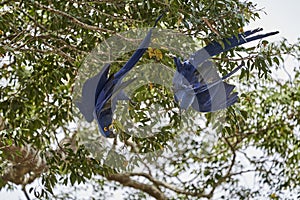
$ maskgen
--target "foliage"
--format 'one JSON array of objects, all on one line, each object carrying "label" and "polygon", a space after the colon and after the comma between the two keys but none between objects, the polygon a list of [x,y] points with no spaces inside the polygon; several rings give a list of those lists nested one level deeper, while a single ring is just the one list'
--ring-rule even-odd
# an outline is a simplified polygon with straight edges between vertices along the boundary
[{"label": "foliage", "polygon": [[[72,101],[74,86],[80,68],[85,58],[95,47],[106,39],[122,31],[151,26],[158,15],[165,10],[166,14],[159,25],[162,29],[172,29],[193,37],[203,43],[238,34],[245,25],[258,18],[260,12],[251,1],[225,0],[193,0],[187,1],[179,0],[115,1],[39,0],[35,1],[3,0],[0,4],[0,135],[0,188],[4,189],[13,184],[22,185],[27,198],[30,194],[39,198],[76,199],[76,188],[82,185],[92,185],[94,199],[105,199],[104,191],[111,191],[124,187],[125,199],[146,199],[151,196],[158,199],[195,199],[206,198],[245,199],[260,197],[272,199],[293,199],[286,194],[292,194],[299,189],[300,171],[299,167],[300,157],[299,145],[300,96],[299,67],[295,67],[294,76],[290,82],[271,78],[271,70],[282,68],[283,55],[292,55],[299,60],[300,44],[292,45],[285,40],[279,43],[270,43],[262,41],[249,48],[240,47],[213,58],[221,74],[225,74],[241,62],[246,62],[246,67],[242,70],[239,80],[241,98],[237,105],[216,114],[202,114],[189,110],[180,115],[173,100],[171,91],[158,85],[147,85],[134,92],[134,102],[129,105],[131,118],[145,124],[149,118],[145,113],[157,104],[170,111],[171,125],[162,128],[160,133],[149,138],[131,137],[123,131],[121,122],[116,120],[115,129],[120,132],[118,144],[129,151],[143,153],[136,154],[128,162],[121,152],[115,152],[123,165],[118,169],[105,162],[110,156],[97,150],[108,142],[101,138],[93,138],[88,147],[82,144],[83,136],[90,137],[89,133],[98,134],[96,128],[79,123],[76,129],[70,125],[77,120],[77,110]],[[170,68],[174,67],[166,49],[149,49],[148,54],[143,57],[142,63],[153,62],[162,62]],[[53,190],[60,185],[73,186],[75,191],[71,194]],[[244,183],[241,176],[256,176],[257,183],[252,187]],[[34,180],[40,180],[42,187],[29,186]],[[134,172],[130,170],[137,166],[145,168],[144,172]],[[218,121],[218,117],[224,116],[226,121]],[[121,60],[125,60],[131,55],[124,55]],[[115,67],[120,67],[121,63],[114,63]],[[143,103],[147,103],[147,109],[142,107]],[[212,136],[212,132],[218,133]]]}]

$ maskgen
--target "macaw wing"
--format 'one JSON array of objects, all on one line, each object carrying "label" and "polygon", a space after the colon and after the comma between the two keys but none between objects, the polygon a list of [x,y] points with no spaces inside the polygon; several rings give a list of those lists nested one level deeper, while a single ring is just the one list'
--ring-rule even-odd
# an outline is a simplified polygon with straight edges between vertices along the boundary
[{"label": "macaw wing", "polygon": [[115,87],[114,91],[111,97],[112,105],[111,104],[112,110],[113,111],[114,111],[116,107],[116,104],[118,100],[130,100],[130,99],[123,89],[125,88],[135,80],[136,79],[131,79],[123,82],[119,81],[119,82]]},{"label": "macaw wing", "polygon": [[110,77],[104,81],[104,79],[99,79],[95,96],[96,100],[94,107],[97,119],[98,126],[100,131],[105,137],[112,136],[113,134],[108,127],[112,124],[113,112],[115,109],[117,100],[123,98],[127,95],[122,90],[129,85],[134,79],[128,81],[122,82],[121,81],[123,77],[136,63],[140,58],[145,51],[138,49],[135,53],[131,58],[120,71]]},{"label": "macaw wing", "polygon": [[95,118],[98,125],[99,130],[102,135],[106,137],[114,137],[114,135],[110,129],[109,129],[112,123],[113,115],[113,113],[111,105],[111,100],[112,91],[114,87],[113,80],[113,76],[110,76],[107,82],[105,83],[97,97],[96,103],[94,107],[94,118]]},{"label": "macaw wing", "polygon": [[82,114],[88,122],[90,122],[94,120],[93,114],[95,102],[95,91],[97,95],[101,89],[101,88],[107,80],[107,76],[110,64],[106,64],[98,74],[91,78],[87,79],[83,85],[82,90],[82,96],[80,101],[75,102],[75,104],[79,109]]},{"label": "macaw wing", "polygon": [[181,63],[179,58],[174,58],[177,70],[175,73],[173,80],[173,85],[178,85],[182,84],[191,85],[194,87],[198,86],[203,85],[209,82],[213,82],[219,79],[219,75],[215,69],[214,66],[213,62],[211,60],[207,60],[200,65],[196,68],[188,61]]},{"label": "macaw wing", "polygon": [[117,100],[126,99],[128,98],[123,89],[133,82],[136,79],[131,79],[127,81],[123,82],[119,81],[116,86],[113,82],[113,76],[111,76],[106,82],[102,88],[102,89],[98,95],[94,109],[94,116],[97,122],[98,126],[99,129],[102,135],[106,137],[114,137],[113,133],[109,128],[112,123],[113,117],[113,112],[115,109]]},{"label": "macaw wing", "polygon": [[174,58],[177,67],[180,71],[176,70],[173,80],[173,87],[175,95],[175,100],[181,102],[180,107],[185,109],[190,106],[193,101],[194,97],[196,93],[197,89],[207,90],[208,88],[206,87],[209,82],[213,82],[217,79],[220,79],[218,73],[213,69],[211,61],[207,61],[201,64],[197,69],[187,61],[182,64],[178,58]]},{"label": "macaw wing", "polygon": [[[196,110],[202,112],[210,112],[225,108],[231,105],[237,101],[237,93],[230,94],[235,86],[222,81],[237,72],[243,65],[243,64],[239,66],[221,78],[217,72],[213,67],[213,63],[209,60],[207,60],[200,65],[196,70],[194,66],[186,61],[182,64],[179,59],[175,59],[176,67],[181,70],[181,74],[176,70],[173,80],[173,85],[175,101],[180,103],[179,104],[182,109],[187,109],[190,105]],[[194,73],[185,73],[185,70],[191,71]]]},{"label": "macaw wing", "polygon": [[[202,79],[201,79],[199,83],[194,85],[193,88],[195,91],[195,93],[200,93],[210,89],[212,87],[222,82],[226,79],[231,76],[244,66],[244,64],[241,64],[236,68],[232,70],[232,71],[225,75],[220,79],[217,74],[215,77],[216,72],[214,70],[213,73],[212,73],[208,73],[208,77],[212,74],[214,75],[215,76],[211,78],[212,81],[211,82],[209,78],[206,78],[206,80]],[[208,79],[209,81],[207,81]]]},{"label": "macaw wing", "polygon": [[180,108],[185,109],[185,110],[192,105],[193,102],[196,97],[196,96],[193,90],[186,90],[183,89],[176,91],[174,95],[175,101],[179,103]]},{"label": "macaw wing", "polygon": [[227,108],[227,107],[232,105],[233,104],[238,100],[237,93],[231,93],[235,87],[234,85],[231,85],[224,82],[219,82],[219,83],[213,86],[208,90],[196,94],[196,97],[192,104],[193,109],[194,109],[200,112],[213,112],[222,109]]},{"label": "macaw wing", "polygon": [[187,61],[184,61],[183,64],[180,60],[180,58],[174,57],[174,61],[177,69],[174,75],[173,80],[173,85],[176,91],[179,87],[183,85],[187,86],[192,85],[198,82],[198,77],[199,73],[196,68]]},{"label": "macaw wing", "polygon": [[[122,82],[121,81],[126,73],[131,70],[134,66],[139,60],[145,52],[149,46],[152,33],[152,27],[138,48],[124,66],[116,73],[108,78],[106,73],[106,77],[105,81],[99,80],[94,98],[96,99],[94,106],[95,106],[94,116],[97,120],[98,126],[101,133],[106,137],[115,137],[111,130],[109,130],[110,125],[112,124],[113,112],[116,106],[116,101],[120,98],[126,98],[123,89],[130,84],[133,80]],[[163,15],[162,13],[157,19],[153,28],[155,27],[158,21]]]},{"label": "macaw wing", "polygon": [[199,74],[198,79],[198,80],[201,84],[202,85],[208,84],[216,81],[220,79],[220,77],[218,73],[214,63],[209,59],[200,64],[197,68],[198,74]]},{"label": "macaw wing", "polygon": [[108,73],[110,66],[110,64],[106,64],[102,69],[99,74],[101,74],[97,84],[96,91],[95,95],[94,93],[95,99],[96,102],[96,98],[98,95],[102,90],[108,80]]},{"label": "macaw wing", "polygon": [[108,101],[112,101],[112,100],[116,102],[118,100],[127,100],[128,98],[123,89],[133,82],[136,79],[131,79],[127,81],[123,82],[118,82],[117,85],[114,85],[113,82],[113,78],[111,77],[110,76],[109,80],[103,88],[103,89],[98,96],[96,101],[95,110],[100,111]]}]

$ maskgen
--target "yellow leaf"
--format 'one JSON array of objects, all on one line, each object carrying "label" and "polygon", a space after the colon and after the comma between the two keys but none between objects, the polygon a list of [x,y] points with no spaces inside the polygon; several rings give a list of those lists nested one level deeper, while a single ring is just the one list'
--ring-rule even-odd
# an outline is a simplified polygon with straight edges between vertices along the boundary
[{"label": "yellow leaf", "polygon": [[155,49],[154,52],[157,59],[158,60],[162,60],[163,56],[161,51],[159,49]]},{"label": "yellow leaf", "polygon": [[128,161],[124,161],[123,164],[124,167],[128,167],[127,166],[129,162]]},{"label": "yellow leaf", "polygon": [[149,82],[149,87],[151,91],[153,88],[153,83],[151,82]]},{"label": "yellow leaf", "polygon": [[160,143],[159,145],[161,150],[165,149],[164,148]]},{"label": "yellow leaf", "polygon": [[277,195],[274,193],[273,192],[270,196],[271,199],[273,199],[277,198]]},{"label": "yellow leaf", "polygon": [[153,58],[151,57],[155,56],[154,50],[150,47],[148,47],[148,53],[150,58]]}]

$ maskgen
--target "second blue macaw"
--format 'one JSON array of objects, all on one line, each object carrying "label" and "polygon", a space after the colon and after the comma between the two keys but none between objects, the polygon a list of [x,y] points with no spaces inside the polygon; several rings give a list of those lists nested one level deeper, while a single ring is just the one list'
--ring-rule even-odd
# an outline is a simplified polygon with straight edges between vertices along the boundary
[{"label": "second blue macaw", "polygon": [[223,46],[219,42],[214,41],[208,45],[192,54],[188,60],[181,62],[179,58],[174,58],[176,70],[173,80],[173,85],[175,101],[178,102],[181,109],[188,109],[191,105],[194,110],[201,112],[211,112],[226,108],[234,104],[238,99],[238,93],[232,93],[235,86],[227,83],[223,81],[239,70],[243,65],[239,66],[231,72],[221,78],[213,72],[212,67],[212,63],[208,59],[223,52],[227,51],[242,44],[277,34],[279,32],[272,32],[265,34],[248,37],[250,36],[262,30],[263,29],[256,29],[251,31],[247,31],[242,34],[228,38],[222,40]]}]

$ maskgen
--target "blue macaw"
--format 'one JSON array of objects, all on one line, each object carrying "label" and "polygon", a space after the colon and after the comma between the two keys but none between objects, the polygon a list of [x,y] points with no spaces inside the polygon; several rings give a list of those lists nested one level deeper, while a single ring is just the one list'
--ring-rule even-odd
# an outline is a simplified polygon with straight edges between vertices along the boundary
[{"label": "blue macaw", "polygon": [[245,32],[236,36],[222,40],[224,47],[219,42],[214,41],[208,45],[192,54],[188,60],[186,60],[182,63],[178,57],[174,57],[176,67],[176,71],[173,80],[174,97],[176,102],[178,102],[181,109],[186,109],[191,106],[197,111],[202,112],[211,112],[226,108],[234,104],[238,99],[238,93],[231,93],[236,86],[227,83],[223,81],[239,70],[243,65],[239,66],[229,73],[220,79],[212,70],[212,63],[208,59],[223,52],[227,51],[242,44],[277,34],[279,32],[271,32],[266,34],[249,37],[249,36],[262,30],[263,29],[256,29],[254,30]]},{"label": "blue macaw", "polygon": [[117,72],[109,76],[108,74],[110,66],[110,64],[106,64],[100,72],[95,76],[87,80],[84,84],[82,90],[82,95],[81,102],[77,102],[75,103],[78,108],[88,122],[91,122],[95,118],[97,122],[99,130],[103,136],[108,137],[116,137],[113,133],[110,128],[117,100],[129,100],[129,99],[124,92],[123,89],[133,81],[134,79],[123,82],[122,81],[126,73],[130,71],[143,55],[149,46],[152,33],[152,29],[155,28],[158,22],[164,14],[161,14],[156,20],[154,26],[149,31],[144,39],[138,48],[131,57],[125,65]]}]

